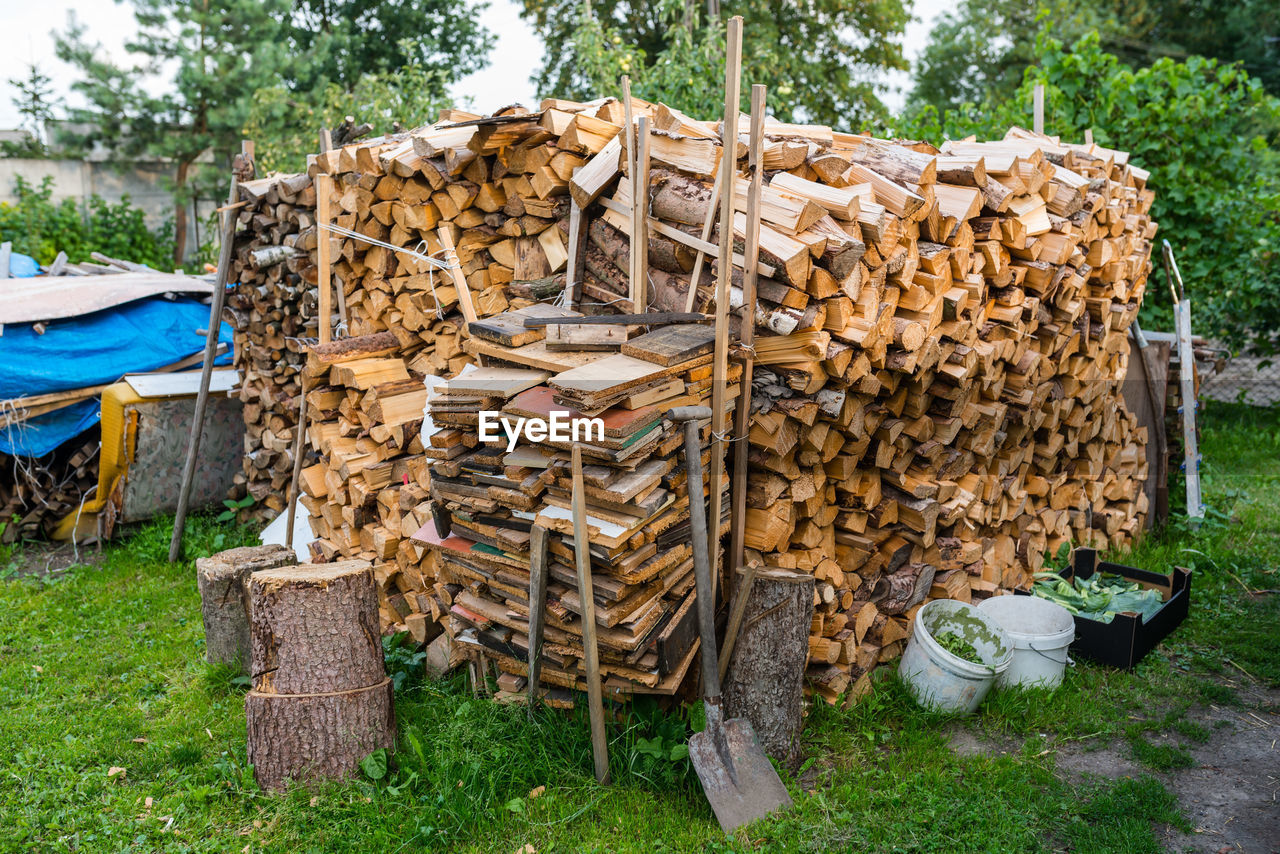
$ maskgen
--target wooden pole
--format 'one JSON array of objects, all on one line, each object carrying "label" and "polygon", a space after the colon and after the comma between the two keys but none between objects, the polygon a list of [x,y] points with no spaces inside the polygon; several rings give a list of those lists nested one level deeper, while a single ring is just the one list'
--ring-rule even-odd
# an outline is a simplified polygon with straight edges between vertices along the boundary
[{"label": "wooden pole", "polygon": [[572,508],[576,570],[581,611],[583,644],[595,775],[598,782],[606,785],[610,782],[597,641],[590,556],[589,532],[586,521],[586,508],[581,446],[575,442],[571,454],[572,482]]},{"label": "wooden pole", "polygon": [[[752,86],[749,161],[750,184],[746,216],[746,235],[744,252],[743,303],[740,312],[740,341],[746,354],[735,411],[734,450],[729,567],[744,566],[748,464],[748,435],[750,427],[750,404],[752,389],[754,327],[757,291],[761,201],[763,181],[763,135],[766,87],[758,84]],[[722,659],[722,667],[727,666],[727,659]]]},{"label": "wooden pole", "polygon": [[1033,91],[1033,129],[1036,134],[1044,134],[1044,96],[1045,92],[1043,84],[1036,84]]},{"label": "wooden pole", "polygon": [[457,292],[460,310],[463,315],[465,323],[463,332],[465,338],[470,336],[469,325],[478,319],[470,291],[456,254],[453,236],[451,230],[451,226],[441,225],[437,232],[449,271]]},{"label": "wooden pole", "polygon": [[709,552],[713,584],[719,575],[719,537],[722,502],[721,480],[724,472],[725,394],[724,387],[727,369],[729,325],[727,316],[730,288],[734,225],[737,132],[739,111],[742,28],[742,16],[735,16],[728,21],[724,116],[722,128],[721,190],[720,233],[717,284],[715,304],[715,339],[712,384],[712,410],[710,480],[710,510],[708,522]]},{"label": "wooden pole", "polygon": [[331,277],[331,241],[332,235],[327,229],[332,220],[332,177],[323,174],[316,177],[318,227],[317,231],[317,252],[319,311],[319,321],[318,334],[320,344],[330,343],[331,338],[332,292]]},{"label": "wooden pole", "polygon": [[285,546],[293,549],[296,510],[299,494],[300,475],[305,448],[308,382],[305,370],[301,372],[300,393],[300,401],[298,409],[298,418],[293,447],[293,464],[290,488]]},{"label": "wooden pole", "polygon": [[[169,552],[169,563],[176,562],[180,556],[186,518],[200,447],[202,430],[208,401],[210,380],[217,347],[227,282],[231,260],[237,216],[236,211],[229,209],[224,213],[219,258],[210,308],[210,317],[207,331],[200,385],[194,411]],[[238,183],[233,174],[231,179],[228,206],[234,205],[238,200]]]},{"label": "wooden pole", "polygon": [[649,131],[650,118],[646,116],[640,116],[638,123],[635,163],[632,186],[631,287],[631,299],[634,313],[644,313],[647,309],[648,281],[648,237]]},{"label": "wooden pole", "polygon": [[[707,218],[704,224],[701,237],[703,242],[709,242],[717,219],[717,207],[720,197],[722,177],[722,171],[717,169],[708,206]],[[692,312],[695,307],[697,286],[701,278],[702,269],[704,265],[705,254],[700,248],[696,253],[690,280],[690,287],[686,299],[685,312]]]},{"label": "wooden pole", "polygon": [[542,526],[533,525],[530,532],[530,569],[528,655],[528,693],[527,697],[528,713],[531,719],[538,690],[546,608],[546,591],[549,573],[548,552],[548,530]]},{"label": "wooden pole", "polygon": [[584,263],[584,239],[586,235],[583,212],[577,201],[571,198],[569,220],[568,253],[566,284],[567,294],[567,307],[572,310],[576,310],[581,300]]}]

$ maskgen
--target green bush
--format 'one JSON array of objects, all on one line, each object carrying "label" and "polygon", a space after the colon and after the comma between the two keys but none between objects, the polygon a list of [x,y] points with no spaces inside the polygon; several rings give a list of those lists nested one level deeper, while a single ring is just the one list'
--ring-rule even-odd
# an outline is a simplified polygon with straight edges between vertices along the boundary
[{"label": "green bush", "polygon": [[82,211],[71,198],[57,203],[52,202],[53,178],[45,177],[39,186],[34,186],[19,176],[14,179],[15,203],[0,203],[0,241],[12,241],[14,251],[32,256],[43,265],[51,263],[60,251],[65,252],[72,263],[88,260],[92,252],[100,252],[112,257],[149,265],[157,269],[169,269],[173,264],[172,224],[166,223],[156,233],[147,228],[143,211],[132,206],[127,195],[114,204],[95,195],[89,200],[88,211]]},{"label": "green bush", "polygon": [[[1165,58],[1136,71],[1101,49],[1097,33],[1090,33],[1069,48],[1043,35],[1039,41],[1039,65],[1028,69],[1017,96],[1002,103],[966,107],[943,114],[926,107],[903,117],[893,130],[900,135],[936,141],[944,137],[959,138],[970,133],[998,139],[1012,123],[1029,127],[1033,85],[1045,83],[1045,130],[1071,141],[1082,141],[1087,128],[1099,145],[1129,151],[1134,163],[1152,172],[1148,185],[1156,193],[1152,214],[1161,226],[1157,239],[1168,239],[1174,247],[1192,305],[1196,333],[1221,337],[1234,347],[1271,355],[1280,349],[1280,152],[1275,146],[1280,127],[1280,100],[1269,96],[1241,67],[1193,56],[1181,63]],[[1158,249],[1142,317],[1152,327],[1172,329],[1171,299],[1164,284]]]}]

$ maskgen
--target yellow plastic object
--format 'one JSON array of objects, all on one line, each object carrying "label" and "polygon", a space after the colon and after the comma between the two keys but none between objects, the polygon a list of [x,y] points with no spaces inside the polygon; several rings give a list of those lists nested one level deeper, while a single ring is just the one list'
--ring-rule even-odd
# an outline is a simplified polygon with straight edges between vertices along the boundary
[{"label": "yellow plastic object", "polygon": [[137,425],[137,410],[132,410],[126,419],[126,407],[144,400],[127,382],[119,382],[106,387],[101,396],[101,447],[98,486],[92,497],[62,520],[53,532],[53,539],[63,541],[74,539],[80,541],[96,535],[98,515],[103,508],[119,481],[125,474],[134,454]]}]

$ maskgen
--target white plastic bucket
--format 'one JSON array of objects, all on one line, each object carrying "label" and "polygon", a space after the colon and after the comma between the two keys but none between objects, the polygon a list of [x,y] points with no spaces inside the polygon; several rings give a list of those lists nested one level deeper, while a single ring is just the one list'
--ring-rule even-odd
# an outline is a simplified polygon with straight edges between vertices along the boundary
[{"label": "white plastic bucket", "polygon": [[[929,602],[917,612],[910,641],[900,663],[899,674],[913,696],[921,705],[939,711],[970,714],[977,708],[995,680],[1009,666],[1014,650],[1012,642],[995,621],[971,605],[955,600],[940,599]],[[972,644],[983,661],[981,665],[964,660],[947,651],[935,640],[934,634],[950,631]]]},{"label": "white plastic bucket", "polygon": [[997,622],[1010,638],[1015,650],[1012,662],[996,682],[1000,688],[1056,688],[1061,684],[1068,657],[1068,648],[1075,637],[1075,622],[1070,612],[1056,603],[1034,596],[1004,595],[990,598],[979,604],[977,609]]}]

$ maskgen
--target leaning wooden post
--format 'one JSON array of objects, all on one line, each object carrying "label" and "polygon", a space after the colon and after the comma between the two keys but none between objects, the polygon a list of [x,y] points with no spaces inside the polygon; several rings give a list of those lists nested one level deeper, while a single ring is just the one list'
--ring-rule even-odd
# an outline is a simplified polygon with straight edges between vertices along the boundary
[{"label": "leaning wooden post", "polygon": [[746,233],[744,253],[743,302],[740,312],[740,339],[745,356],[735,412],[734,450],[729,566],[738,567],[744,564],[748,467],[748,448],[754,355],[753,346],[757,289],[763,166],[763,135],[766,87],[757,84],[752,86],[749,161],[750,184],[746,216]]},{"label": "leaning wooden post", "polygon": [[572,501],[573,531],[576,573],[581,610],[582,632],[594,766],[596,780],[604,786],[610,782],[606,731],[603,710],[601,675],[599,665],[589,541],[581,445],[575,442],[571,449]]},{"label": "leaning wooden post", "polygon": [[332,178],[326,174],[316,176],[317,210],[317,282],[319,301],[319,317],[318,336],[320,344],[330,343],[332,332],[331,240],[333,235],[328,229],[332,219]]},{"label": "leaning wooden post", "polygon": [[293,549],[296,511],[298,502],[300,478],[306,446],[306,430],[308,379],[304,369],[301,373],[298,413],[298,419],[293,447],[293,464],[287,514],[285,546]]},{"label": "leaning wooden post", "polygon": [[725,410],[726,398],[724,387],[727,369],[729,325],[727,316],[732,268],[735,225],[734,209],[740,85],[742,16],[735,16],[728,21],[724,116],[722,127],[720,236],[715,305],[715,339],[712,384],[712,408],[710,482],[710,511],[708,519],[709,551],[713,583],[719,578],[719,538],[722,503],[721,481],[724,473],[724,437],[726,426]]},{"label": "leaning wooden post", "polygon": [[1043,84],[1036,84],[1033,91],[1033,129],[1036,134],[1044,134],[1044,100],[1045,90]]},{"label": "leaning wooden post", "polygon": [[249,579],[252,689],[245,698],[248,758],[261,788],[280,789],[291,779],[339,779],[357,776],[360,760],[379,748],[394,748],[395,726],[392,685],[385,672],[380,633],[377,586],[372,568],[366,561],[344,561],[339,563],[285,567],[255,572]]},{"label": "leaning wooden post", "polygon": [[649,174],[649,116],[640,116],[638,123],[632,194],[631,291],[632,310],[636,313],[647,312],[648,280],[648,196]]},{"label": "leaning wooden post", "polygon": [[238,183],[234,175],[231,179],[228,206],[222,225],[221,245],[210,308],[210,312],[200,384],[194,411],[169,552],[169,562],[174,563],[179,559],[192,486],[199,454],[203,425],[208,402],[210,381],[217,348],[233,246],[237,216],[233,207],[238,200]]}]

